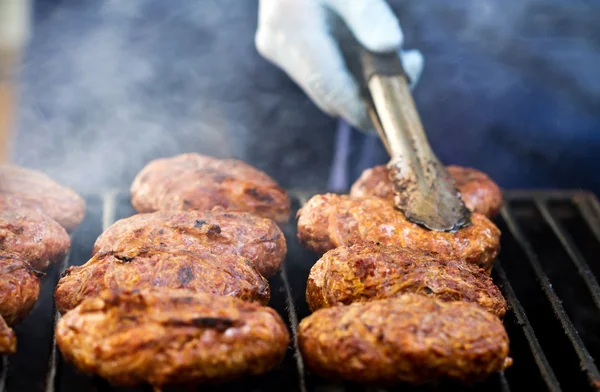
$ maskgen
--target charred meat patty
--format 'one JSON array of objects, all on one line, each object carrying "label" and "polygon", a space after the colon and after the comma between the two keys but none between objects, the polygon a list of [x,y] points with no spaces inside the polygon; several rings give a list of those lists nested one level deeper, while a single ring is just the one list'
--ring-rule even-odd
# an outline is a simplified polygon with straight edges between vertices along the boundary
[{"label": "charred meat patty", "polygon": [[40,281],[36,273],[28,263],[20,259],[18,255],[0,251],[0,315],[2,320],[0,320],[0,353],[5,354],[15,353],[16,349],[16,335],[9,325],[13,325],[24,319],[33,307],[38,297],[40,289]]},{"label": "charred meat patty", "polygon": [[28,262],[34,269],[43,270],[50,264],[56,262],[65,255],[70,245],[70,238],[65,229],[54,220],[43,214],[30,210],[22,209],[12,210],[0,210],[0,252],[7,252],[19,254],[21,260]]},{"label": "charred meat patty", "polygon": [[31,209],[43,213],[56,221],[67,230],[74,230],[83,220],[85,213],[85,202],[77,193],[70,189],[60,185],[43,173],[12,165],[0,164],[0,209]]},{"label": "charred meat patty", "polygon": [[241,161],[230,159],[223,160],[197,154],[183,154],[168,158],[156,159],[148,164],[136,177],[131,187],[131,202],[138,212],[153,212],[159,210],[210,210],[216,206],[221,206],[229,210],[250,212],[283,224],[288,221],[290,212],[290,201],[286,192],[267,174]]},{"label": "charred meat patty", "polygon": [[185,291],[160,290],[156,291],[102,292],[99,297],[88,299],[60,319],[56,330],[57,344],[65,359],[86,373],[98,375],[117,385],[129,385],[148,384],[159,387],[168,384],[198,383],[222,381],[246,375],[257,375],[267,372],[283,359],[289,343],[289,333],[281,318],[273,309],[233,298]]},{"label": "charred meat patty", "polygon": [[140,214],[117,221],[98,238],[94,246],[94,253],[100,251],[122,251],[132,247],[155,244],[174,245],[178,246],[191,243],[206,246],[215,254],[233,253],[238,254],[251,262],[264,277],[273,276],[279,269],[285,257],[287,249],[283,233],[273,221],[246,212],[230,212],[217,207],[212,211],[162,211],[146,214]]},{"label": "charred meat patty", "polygon": [[384,383],[406,382],[421,383],[446,378],[450,378],[468,382],[478,381],[511,365],[508,336],[500,320],[479,306],[468,302],[443,302],[426,296],[407,294],[400,297],[321,309],[300,322],[298,333],[298,345],[306,365],[316,373],[325,377],[361,382]]},{"label": "charred meat patty", "polygon": [[311,310],[315,311],[321,308],[394,297],[409,293],[425,295],[444,301],[464,301],[476,303],[499,317],[503,317],[507,308],[506,302],[500,291],[485,271],[474,265],[458,260],[447,260],[419,251],[393,246],[385,246],[373,243],[360,243],[348,247],[344,246],[328,251],[311,269],[307,282],[306,299]]},{"label": "charred meat patty", "polygon": [[84,265],[77,267],[69,267],[57,284],[55,295],[57,309],[62,313],[72,309],[87,298],[94,297],[106,289],[128,290],[157,288],[186,289],[192,292],[202,292],[236,297],[265,304],[269,301],[270,295],[269,283],[258,272],[249,261],[236,254],[227,254],[215,255],[209,249],[199,245],[182,245],[178,247],[168,245],[154,244],[148,245],[142,244],[133,246],[123,252],[100,252],[95,255]]},{"label": "charred meat patty", "polygon": [[[502,204],[502,192],[496,183],[484,173],[475,169],[456,166],[448,166],[447,169],[454,179],[457,189],[461,192],[462,198],[467,208],[474,212],[480,213],[490,218],[494,218],[498,213]],[[394,189],[393,184],[388,175],[389,171],[385,165],[381,165],[365,170],[356,182],[351,187],[350,195],[356,197],[361,197],[376,196],[394,202]]]},{"label": "charred meat patty", "polygon": [[307,248],[321,254],[336,247],[365,241],[378,242],[384,245],[392,245],[429,252],[446,258],[463,260],[477,265],[490,272],[500,247],[500,230],[482,214],[473,213],[471,218],[472,224],[454,233],[430,231],[408,221],[400,211],[396,210],[392,203],[378,197],[357,198],[344,195],[326,194],[312,197],[298,213],[298,240]]}]

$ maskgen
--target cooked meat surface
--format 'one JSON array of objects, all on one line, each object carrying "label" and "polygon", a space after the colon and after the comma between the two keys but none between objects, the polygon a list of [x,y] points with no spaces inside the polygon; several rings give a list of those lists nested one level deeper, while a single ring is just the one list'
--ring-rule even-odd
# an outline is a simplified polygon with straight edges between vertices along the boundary
[{"label": "cooked meat surface", "polygon": [[284,235],[274,221],[244,212],[230,212],[218,207],[212,211],[163,211],[146,214],[140,214],[118,221],[106,230],[97,240],[94,247],[94,253],[100,251],[122,251],[132,247],[154,244],[160,244],[180,246],[192,243],[204,245],[215,254],[234,253],[248,259],[264,277],[270,277],[278,271],[287,251]]},{"label": "cooked meat surface", "polygon": [[419,251],[393,246],[385,246],[373,243],[362,243],[347,247],[343,246],[329,251],[312,267],[307,281],[306,300],[311,310],[315,311],[321,308],[394,297],[409,293],[425,295],[445,301],[464,301],[476,303],[499,317],[503,317],[507,308],[506,302],[499,290],[485,271],[474,265],[458,260],[447,260]]},{"label": "cooked meat surface", "polygon": [[[502,205],[502,192],[496,183],[484,173],[475,169],[456,166],[448,166],[447,169],[454,179],[457,187],[467,208],[474,212],[480,213],[490,218],[496,217]],[[350,195],[356,197],[360,197],[377,196],[393,202],[394,198],[393,184],[388,175],[388,170],[385,165],[381,165],[365,170],[351,188]]]},{"label": "cooked meat surface", "polygon": [[454,233],[430,231],[408,221],[400,211],[396,210],[392,203],[378,197],[356,198],[345,195],[326,194],[314,196],[298,213],[298,239],[305,247],[321,254],[336,247],[365,241],[378,242],[384,245],[392,245],[429,252],[447,258],[464,260],[490,271],[499,251],[500,230],[482,214],[473,213],[471,225]]},{"label": "cooked meat surface", "polygon": [[158,387],[169,384],[198,383],[223,381],[246,375],[257,375],[269,371],[283,359],[289,343],[288,330],[280,317],[273,309],[230,297],[193,293],[184,290],[170,291],[154,291],[126,292],[102,292],[99,297],[85,300],[81,305],[64,315],[58,323],[56,333],[58,346],[65,358],[86,373],[98,375],[117,385],[129,385],[148,384]]},{"label": "cooked meat surface", "polygon": [[409,294],[400,297],[321,309],[300,322],[298,333],[298,344],[305,363],[316,373],[328,378],[365,382],[389,383],[402,382],[420,383],[448,378],[469,382],[485,379],[489,375],[510,365],[508,336],[500,320],[479,306],[468,302],[444,302],[425,296]]},{"label": "cooked meat surface", "polygon": [[12,165],[0,164],[0,209],[16,209],[21,208],[32,209],[45,214],[55,220],[67,230],[74,230],[83,219],[85,214],[85,201],[71,189],[61,186],[46,175],[40,172]]},{"label": "cooked meat surface", "polygon": [[0,354],[6,355],[7,354],[15,354],[17,346],[16,332],[6,324],[5,320],[0,317]]},{"label": "cooked meat surface", "polygon": [[19,209],[15,210],[0,210],[0,252],[9,252],[19,254],[21,260],[28,262],[32,267],[38,270],[43,270],[50,264],[55,262],[65,255],[70,245],[70,238],[65,229],[50,217],[32,210]]},{"label": "cooked meat surface", "polygon": [[128,290],[157,288],[186,289],[192,292],[202,292],[236,297],[265,304],[270,300],[270,289],[268,283],[248,261],[239,255],[226,253],[219,255],[213,254],[209,249],[199,245],[183,244],[179,247],[157,244],[142,244],[120,252],[100,252],[95,255],[84,265],[77,267],[69,267],[58,283],[55,293],[56,308],[62,313],[74,308],[86,298],[95,297],[102,291],[108,289]]},{"label": "cooked meat surface", "polygon": [[150,162],[136,177],[131,187],[131,202],[138,212],[153,212],[159,210],[210,210],[216,206],[221,206],[229,210],[246,211],[281,223],[288,222],[290,211],[290,201],[286,192],[271,178],[265,173],[241,161],[230,159],[222,160],[197,154],[183,154],[168,158],[158,159]]},{"label": "cooked meat surface", "polygon": [[12,325],[24,319],[33,307],[38,297],[40,288],[40,281],[36,273],[30,265],[26,262],[21,260],[18,255],[12,254],[5,252],[0,252],[0,314],[7,324]]},{"label": "cooked meat surface", "polygon": [[17,254],[0,251],[0,354],[8,354],[16,352],[16,335],[9,325],[13,325],[25,318],[35,304],[39,294],[40,286],[40,281],[32,267],[26,262],[21,260]]}]

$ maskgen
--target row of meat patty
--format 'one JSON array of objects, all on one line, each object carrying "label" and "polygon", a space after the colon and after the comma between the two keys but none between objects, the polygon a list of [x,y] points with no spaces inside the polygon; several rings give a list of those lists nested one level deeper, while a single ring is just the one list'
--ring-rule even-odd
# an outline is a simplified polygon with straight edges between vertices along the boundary
[{"label": "row of meat patty", "polygon": [[[65,359],[86,373],[98,375],[117,385],[149,384],[156,387],[172,384],[214,382],[264,373],[278,365],[291,345],[288,329],[276,311],[266,306],[271,296],[268,278],[278,273],[288,251],[281,228],[290,218],[289,196],[266,174],[238,160],[220,160],[195,154],[185,154],[150,162],[138,175],[131,186],[131,201],[139,214],[116,222],[97,239],[90,260],[81,266],[68,268],[55,288],[56,307],[63,315],[56,328],[57,343]],[[312,268],[307,283],[306,299],[313,314],[300,322],[297,343],[308,369],[327,378],[372,382],[426,382],[448,377],[471,382],[509,366],[508,339],[501,321],[507,304],[489,276],[499,251],[500,232],[489,219],[497,213],[503,200],[499,189],[483,172],[453,166],[450,170],[467,206],[473,211],[472,225],[455,233],[431,232],[411,223],[393,206],[393,189],[384,166],[367,170],[347,195],[326,194],[313,197],[298,213],[298,241],[322,257]],[[83,200],[40,174],[7,166],[0,187],[2,218],[2,269],[0,293],[3,297],[1,315],[9,326],[21,320],[32,307],[39,292],[39,272],[63,256],[69,246],[68,230],[74,229],[84,216]],[[3,326],[0,345],[5,352],[14,352],[14,335],[8,326]]]}]

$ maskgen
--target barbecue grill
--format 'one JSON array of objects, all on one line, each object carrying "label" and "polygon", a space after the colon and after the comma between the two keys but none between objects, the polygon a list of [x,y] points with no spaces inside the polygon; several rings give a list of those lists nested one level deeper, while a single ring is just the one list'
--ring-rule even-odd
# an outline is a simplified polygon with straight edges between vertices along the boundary
[{"label": "barbecue grill", "polygon": [[[445,390],[502,391],[579,391],[600,390],[600,373],[594,359],[600,357],[600,287],[596,278],[600,275],[600,263],[594,259],[600,252],[600,204],[594,195],[583,191],[506,191],[504,207],[496,222],[502,231],[502,250],[493,275],[511,307],[504,321],[511,340],[511,354],[515,364],[504,373],[497,374],[486,381],[469,387],[447,382],[419,387],[400,386],[393,389],[424,391]],[[50,270],[44,280],[39,300],[30,316],[16,328],[19,346],[17,354],[3,358],[0,373],[0,391],[107,391],[138,390],[112,387],[103,380],[81,374],[62,360],[53,338],[53,331],[57,315],[53,305],[53,290],[61,271],[69,265],[81,265],[89,259],[94,241],[115,220],[134,214],[127,192],[109,191],[102,194],[88,195],[86,199],[88,205],[86,219],[73,235],[70,255]],[[296,239],[295,221],[291,220],[285,229],[289,249],[284,269],[270,280],[272,291],[271,306],[279,312],[294,335],[298,321],[309,314],[304,295],[307,275],[317,256],[301,248]],[[384,391],[389,390],[346,383],[335,383],[320,378],[307,371],[297,350],[291,346],[283,363],[269,374],[211,387],[202,386],[197,390],[303,391]],[[294,212],[304,204],[313,192],[290,192]]]}]

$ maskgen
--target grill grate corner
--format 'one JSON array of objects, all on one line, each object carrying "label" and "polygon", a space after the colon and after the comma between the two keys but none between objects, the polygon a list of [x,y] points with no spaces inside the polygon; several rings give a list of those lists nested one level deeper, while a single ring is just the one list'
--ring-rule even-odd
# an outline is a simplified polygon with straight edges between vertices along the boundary
[{"label": "grill grate corner", "polygon": [[[507,391],[531,390],[572,391],[600,390],[600,373],[594,359],[600,357],[600,286],[597,281],[600,271],[596,255],[600,253],[600,204],[593,194],[579,191],[506,191],[505,204],[497,221],[502,233],[502,251],[492,277],[501,289],[511,307],[504,321],[511,339],[512,367],[482,383],[469,387],[447,383],[417,387],[402,385],[398,390],[421,391],[444,390]],[[95,240],[103,230],[116,220],[134,214],[126,192],[111,191],[87,196],[88,209],[86,219],[73,235],[70,256],[52,269],[44,280],[41,296],[29,318],[16,328],[19,341],[19,353],[2,359],[0,374],[0,391],[40,391],[123,390],[111,387],[104,381],[77,373],[70,365],[64,363],[56,347],[53,331],[59,316],[53,306],[52,292],[60,273],[69,265],[80,265],[87,261]],[[287,322],[295,342],[298,321],[309,314],[304,295],[307,274],[317,257],[299,246],[296,240],[295,220],[284,229],[288,243],[288,255],[285,266],[278,275],[270,279],[273,296],[270,306],[276,309]],[[353,384],[329,382],[307,372],[294,343],[283,363],[269,374],[201,390],[306,391],[370,391],[381,390]],[[299,209],[314,192],[291,192],[294,210]]]}]

